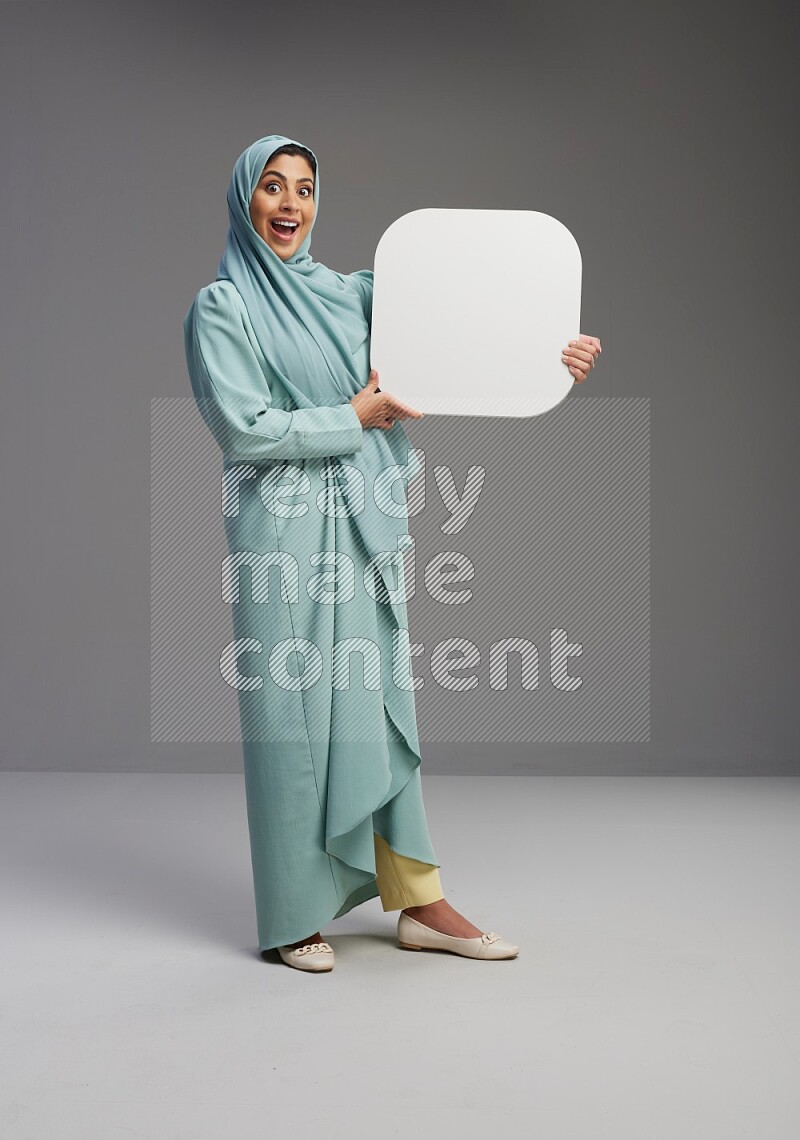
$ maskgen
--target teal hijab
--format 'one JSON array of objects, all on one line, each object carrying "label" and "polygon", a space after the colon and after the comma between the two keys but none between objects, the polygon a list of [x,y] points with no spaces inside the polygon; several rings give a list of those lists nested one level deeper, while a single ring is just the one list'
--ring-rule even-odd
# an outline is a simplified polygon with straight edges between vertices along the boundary
[{"label": "teal hijab", "polygon": [[[369,369],[369,338],[373,291],[373,273],[370,269],[343,275],[312,259],[309,249],[313,228],[319,212],[320,176],[318,156],[314,185],[315,215],[304,241],[291,257],[283,261],[254,229],[249,212],[250,201],[270,156],[281,146],[298,141],[279,135],[267,135],[252,144],[237,158],[227,192],[229,227],[226,246],[217,271],[217,280],[230,279],[241,295],[271,374],[265,377],[268,384],[280,383],[299,408],[337,405],[349,400],[367,384]],[[361,450],[338,458],[337,484],[360,530],[369,554],[398,550],[397,536],[407,535],[406,497],[399,479],[382,492],[374,487],[377,474],[397,464],[411,466],[399,473],[410,478],[421,468],[399,420],[390,430],[364,428]],[[356,467],[362,478],[346,469]],[[410,543],[400,540],[400,550]]]}]

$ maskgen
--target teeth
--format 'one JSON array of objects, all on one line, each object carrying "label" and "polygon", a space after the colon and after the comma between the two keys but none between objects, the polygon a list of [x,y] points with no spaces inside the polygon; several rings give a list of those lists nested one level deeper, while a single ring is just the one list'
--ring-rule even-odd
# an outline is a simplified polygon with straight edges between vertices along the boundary
[{"label": "teeth", "polygon": [[297,228],[299,223],[277,220],[273,223],[284,228],[288,228],[293,229]]}]

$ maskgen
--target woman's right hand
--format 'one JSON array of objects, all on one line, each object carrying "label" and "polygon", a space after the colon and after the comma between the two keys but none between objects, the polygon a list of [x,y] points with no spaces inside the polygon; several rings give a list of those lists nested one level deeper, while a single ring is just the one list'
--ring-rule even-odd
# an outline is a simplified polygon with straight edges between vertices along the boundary
[{"label": "woman's right hand", "polygon": [[424,414],[401,401],[389,393],[378,390],[378,372],[373,369],[370,373],[366,386],[350,400],[358,415],[363,428],[375,427],[387,430],[392,428],[396,420],[408,418],[422,418]]}]

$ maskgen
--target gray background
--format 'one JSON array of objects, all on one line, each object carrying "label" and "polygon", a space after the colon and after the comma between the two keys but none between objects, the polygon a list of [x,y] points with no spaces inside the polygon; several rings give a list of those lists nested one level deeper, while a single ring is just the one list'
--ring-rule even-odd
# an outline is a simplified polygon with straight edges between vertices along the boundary
[{"label": "gray background", "polygon": [[[321,161],[321,205],[312,248],[314,258],[343,271],[369,266],[382,230],[404,212],[428,206],[542,210],[561,219],[578,240],[584,259],[582,328],[604,342],[602,364],[569,400],[635,397],[651,401],[650,739],[634,741],[428,742],[424,753],[429,771],[789,774],[800,770],[794,737],[796,613],[795,594],[797,158],[790,142],[795,116],[794,18],[786,6],[507,4],[382,9],[375,5],[33,4],[2,5],[3,295],[3,603],[2,765],[14,769],[233,771],[241,765],[237,742],[158,742],[150,737],[150,399],[189,395],[180,324],[195,291],[214,277],[226,232],[225,190],[236,155],[261,134],[282,133],[311,144]],[[414,429],[414,441],[433,453],[460,419],[434,418]],[[525,633],[508,597],[505,613]],[[481,538],[467,528],[460,550]]]}]

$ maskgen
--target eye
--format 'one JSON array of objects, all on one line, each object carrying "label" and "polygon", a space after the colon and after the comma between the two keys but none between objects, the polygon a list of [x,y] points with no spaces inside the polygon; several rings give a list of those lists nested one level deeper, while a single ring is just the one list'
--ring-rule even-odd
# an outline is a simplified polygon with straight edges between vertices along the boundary
[{"label": "eye", "polygon": [[311,189],[308,187],[301,187],[301,191],[305,191],[306,192],[305,196],[310,197],[312,193]]}]

